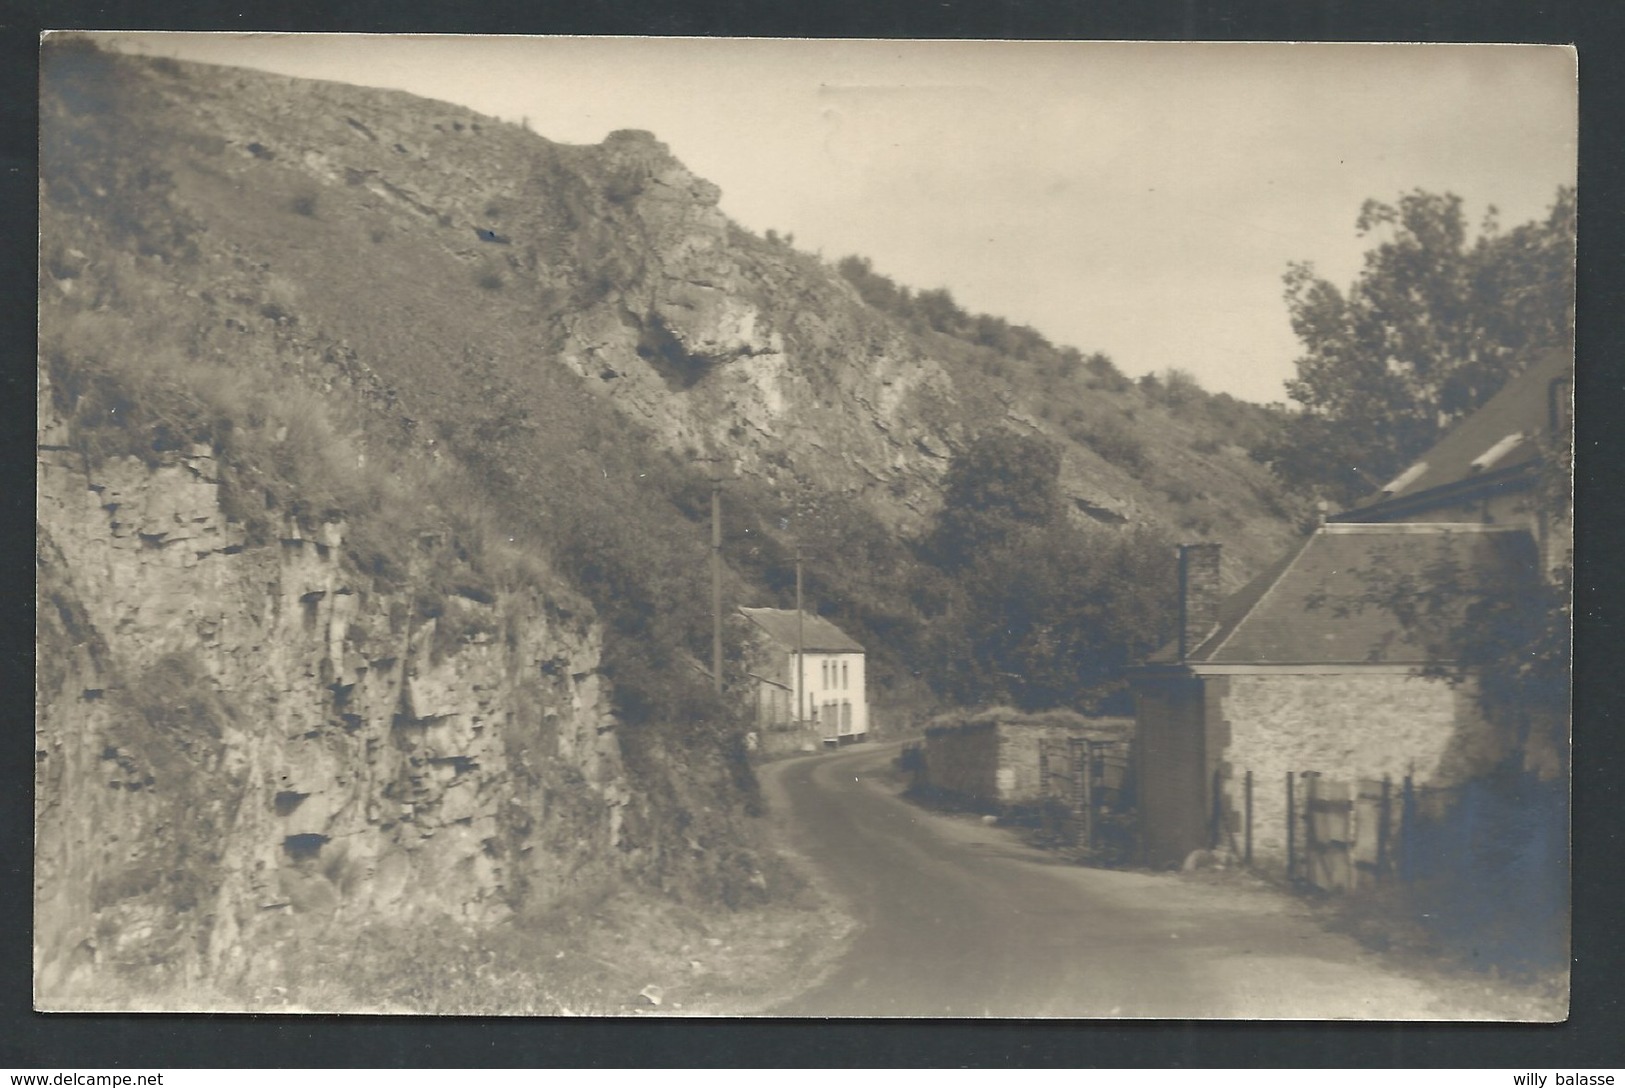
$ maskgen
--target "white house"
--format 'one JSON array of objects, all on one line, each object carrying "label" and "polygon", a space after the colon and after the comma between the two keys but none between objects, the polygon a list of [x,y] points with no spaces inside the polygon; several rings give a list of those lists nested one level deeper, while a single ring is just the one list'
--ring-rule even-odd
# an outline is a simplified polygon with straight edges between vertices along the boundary
[{"label": "white house", "polygon": [[864,647],[826,619],[806,613],[770,608],[740,608],[740,612],[752,629],[747,669],[755,688],[756,722],[765,748],[785,750],[816,743],[845,744],[865,740],[869,730]]}]

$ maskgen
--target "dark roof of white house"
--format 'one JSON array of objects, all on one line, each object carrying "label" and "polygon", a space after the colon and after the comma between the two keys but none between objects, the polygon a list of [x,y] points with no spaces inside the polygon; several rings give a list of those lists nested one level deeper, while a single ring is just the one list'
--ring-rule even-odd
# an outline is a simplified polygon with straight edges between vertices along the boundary
[{"label": "dark roof of white house", "polygon": [[1554,391],[1553,382],[1564,383],[1572,369],[1572,355],[1556,350],[1514,377],[1478,410],[1458,423],[1420,458],[1386,486],[1330,520],[1360,522],[1380,520],[1386,512],[1414,512],[1432,505],[1449,503],[1481,485],[1504,482],[1532,468],[1540,457],[1542,441],[1551,438],[1553,397],[1571,398],[1571,383]]},{"label": "dark roof of white house", "polygon": [[[1220,604],[1216,627],[1185,658],[1190,664],[1319,665],[1394,664],[1418,665],[1439,662],[1427,631],[1437,640],[1440,619],[1450,623],[1471,601],[1466,594],[1451,594],[1430,628],[1408,623],[1382,600],[1394,598],[1403,606],[1418,604],[1426,594],[1451,585],[1480,586],[1515,578],[1539,578],[1539,554],[1533,537],[1527,530],[1452,523],[1335,524],[1322,526],[1274,566]],[[1178,663],[1177,641],[1152,654],[1149,665]]]},{"label": "dark roof of white house", "polygon": [[[801,645],[806,652],[864,653],[864,647],[829,621],[821,617],[803,612],[801,625]],[[740,612],[776,642],[793,652],[797,645],[797,614],[795,610],[764,608],[741,608]]]}]

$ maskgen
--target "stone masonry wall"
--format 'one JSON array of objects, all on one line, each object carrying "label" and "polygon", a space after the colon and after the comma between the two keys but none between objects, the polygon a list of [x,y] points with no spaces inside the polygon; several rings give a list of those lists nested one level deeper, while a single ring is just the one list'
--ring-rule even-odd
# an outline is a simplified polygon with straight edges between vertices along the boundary
[{"label": "stone masonry wall", "polygon": [[997,773],[998,800],[1005,805],[1035,805],[1043,798],[1043,783],[1040,776],[1040,752],[1044,741],[1065,740],[1072,732],[1063,726],[1017,723],[1000,723],[997,729],[999,739]]},{"label": "stone masonry wall", "polygon": [[999,801],[1004,804],[1035,804],[1042,798],[1042,784],[1039,774],[1041,740],[1065,737],[1065,731],[1054,727],[1024,726],[1001,723],[997,730],[999,739],[996,781]]},{"label": "stone masonry wall", "polygon": [[934,727],[926,732],[925,754],[928,780],[932,787],[984,806],[1019,807],[1040,804],[1044,796],[1040,754],[1045,742],[1063,741],[1076,736],[1125,741],[1133,730],[1132,719],[1092,719],[1085,725],[1080,717],[1073,722],[976,720],[962,725]]},{"label": "stone masonry wall", "polygon": [[974,803],[995,804],[1000,800],[997,770],[999,765],[999,739],[997,731],[990,722],[981,725],[927,729],[924,746],[927,780],[932,788],[956,795]]},{"label": "stone masonry wall", "polygon": [[1217,707],[1230,740],[1223,753],[1225,806],[1230,813],[1243,813],[1244,772],[1253,774],[1253,846],[1256,865],[1284,866],[1286,854],[1285,776],[1290,770],[1299,776],[1297,804],[1302,805],[1302,773],[1316,770],[1327,780],[1349,783],[1391,775],[1395,790],[1405,775],[1412,774],[1417,785],[1452,785],[1487,770],[1499,755],[1492,732],[1478,714],[1471,689],[1413,675],[1376,671],[1335,675],[1244,675],[1207,678],[1210,713]]}]

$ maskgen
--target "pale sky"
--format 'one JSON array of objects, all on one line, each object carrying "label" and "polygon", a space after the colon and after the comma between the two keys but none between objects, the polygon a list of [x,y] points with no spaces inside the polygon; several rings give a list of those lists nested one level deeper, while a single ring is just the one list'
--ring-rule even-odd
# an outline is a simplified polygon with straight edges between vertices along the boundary
[{"label": "pale sky", "polygon": [[877,270],[912,288],[948,287],[962,307],[1032,325],[1055,343],[1108,354],[1130,376],[1175,367],[1194,373],[1207,388],[1255,401],[1281,401],[1297,350],[1281,295],[1287,262],[1307,259],[1341,287],[1350,283],[1371,240],[1357,237],[1353,223],[1366,197],[1391,201],[1415,187],[1460,194],[1473,225],[1494,204],[1505,228],[1545,215],[1559,186],[1575,183],[1577,103],[1573,52],[1542,46],[1194,44],[129,34],[125,49],[415,92],[518,122],[559,143],[595,143],[617,128],[649,129],[692,170],[722,187],[721,209],[749,230],[793,233],[796,246],[833,260],[850,252],[869,257]]}]

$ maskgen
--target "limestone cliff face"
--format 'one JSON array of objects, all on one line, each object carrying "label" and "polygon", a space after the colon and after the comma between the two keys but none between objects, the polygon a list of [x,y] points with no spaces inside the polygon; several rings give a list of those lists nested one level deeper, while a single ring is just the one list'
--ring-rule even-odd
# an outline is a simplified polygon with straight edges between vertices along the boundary
[{"label": "limestone cliff face", "polygon": [[740,471],[778,488],[803,483],[867,498],[885,520],[905,524],[934,507],[938,481],[964,429],[953,384],[946,372],[899,331],[866,313],[854,290],[820,263],[783,245],[758,240],[733,227],[717,207],[718,189],[693,175],[648,133],[614,133],[593,152],[590,169],[602,176],[647,258],[631,281],[594,307],[564,316],[560,359],[622,411],[654,430],[674,449],[717,452],[737,461]]},{"label": "limestone cliff face", "polygon": [[217,464],[206,446],[173,454],[154,467],[131,457],[87,468],[67,444],[44,394],[39,467],[37,751],[37,979],[41,1001],[74,1003],[77,985],[99,970],[161,962],[189,977],[237,974],[278,953],[279,941],[299,927],[336,918],[451,916],[477,923],[498,920],[522,902],[547,902],[574,886],[655,861],[660,848],[631,830],[650,822],[635,809],[598,665],[598,638],[592,620],[533,593],[481,601],[452,596],[438,616],[423,617],[405,592],[383,592],[342,558],[343,524],[328,523],[312,534],[289,522],[280,540],[254,547],[220,509]]}]

